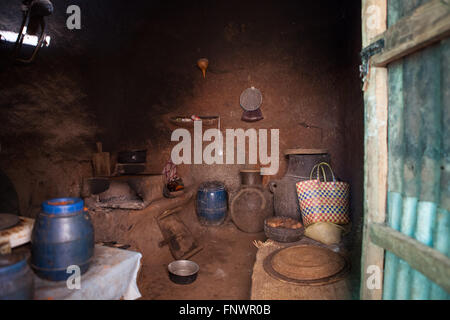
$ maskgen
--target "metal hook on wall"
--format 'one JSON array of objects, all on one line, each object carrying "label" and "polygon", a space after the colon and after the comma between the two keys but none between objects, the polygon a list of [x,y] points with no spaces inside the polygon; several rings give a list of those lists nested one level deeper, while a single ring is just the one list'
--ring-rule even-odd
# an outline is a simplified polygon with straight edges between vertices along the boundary
[{"label": "metal hook on wall", "polygon": [[[23,18],[20,30],[15,43],[13,51],[13,56],[16,61],[24,63],[31,63],[35,58],[38,52],[43,45],[46,37],[45,30],[46,32],[46,23],[44,17],[53,14],[53,4],[48,0],[24,0],[22,3],[22,8]],[[40,27],[41,31],[38,42],[30,58],[26,59],[19,57],[23,44],[24,39],[26,35],[37,35]]]}]

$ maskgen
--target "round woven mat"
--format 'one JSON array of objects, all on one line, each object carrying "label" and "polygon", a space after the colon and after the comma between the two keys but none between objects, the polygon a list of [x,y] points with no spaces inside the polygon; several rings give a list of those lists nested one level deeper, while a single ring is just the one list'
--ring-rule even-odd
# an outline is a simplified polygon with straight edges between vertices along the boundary
[{"label": "round woven mat", "polygon": [[321,285],[330,283],[341,280],[349,271],[349,265],[347,260],[341,255],[329,249],[313,245],[299,245],[281,249],[273,252],[264,261],[264,268],[267,273],[278,280],[306,285]]}]

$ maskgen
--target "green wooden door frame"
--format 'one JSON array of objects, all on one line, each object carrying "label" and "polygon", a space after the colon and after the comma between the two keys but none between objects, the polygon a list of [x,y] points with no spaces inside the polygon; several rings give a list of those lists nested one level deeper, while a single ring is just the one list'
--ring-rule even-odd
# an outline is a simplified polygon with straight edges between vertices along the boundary
[{"label": "green wooden door frame", "polygon": [[397,231],[386,226],[386,206],[388,165],[387,118],[388,110],[387,65],[439,41],[448,38],[450,34],[450,0],[431,0],[415,9],[412,14],[401,19],[393,27],[387,28],[387,0],[362,0],[362,15],[363,47],[367,47],[372,43],[380,39],[384,39],[385,47],[382,52],[372,57],[370,63],[371,67],[364,96],[365,104],[365,153],[364,218],[360,299],[382,299],[383,289],[382,284],[384,279],[380,279],[381,287],[368,286],[372,272],[368,272],[374,266],[379,267],[381,277],[383,274],[385,249],[391,252],[408,263],[412,267],[446,290],[450,293],[450,259],[443,254]]},{"label": "green wooden door frame", "polygon": [[[382,291],[384,260],[384,249],[374,244],[370,237],[369,227],[375,223],[384,223],[386,215],[387,171],[387,104],[388,100],[387,89],[387,69],[383,67],[372,67],[367,77],[364,94],[365,112],[365,133],[364,142],[365,146],[364,167],[364,217],[362,250],[360,299],[377,300],[382,299]],[[364,48],[377,41],[387,28],[387,0],[362,0],[362,44]],[[379,270],[378,279],[379,286],[372,287],[367,285],[371,275],[370,270]]]},{"label": "green wooden door frame", "polygon": [[438,251],[419,242],[383,224],[372,224],[370,227],[370,235],[371,241],[377,245],[391,252],[408,263],[413,268],[419,271],[436,283],[448,291],[450,291],[450,259]]}]

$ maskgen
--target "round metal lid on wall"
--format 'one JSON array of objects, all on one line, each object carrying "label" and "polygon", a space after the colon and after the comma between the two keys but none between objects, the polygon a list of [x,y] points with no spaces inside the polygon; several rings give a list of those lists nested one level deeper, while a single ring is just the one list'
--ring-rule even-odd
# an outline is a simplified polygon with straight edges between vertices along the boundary
[{"label": "round metal lid on wall", "polygon": [[262,94],[260,90],[255,88],[256,87],[250,87],[252,88],[248,88],[241,93],[240,100],[240,104],[242,108],[246,111],[254,111],[260,108],[260,107],[262,103]]}]

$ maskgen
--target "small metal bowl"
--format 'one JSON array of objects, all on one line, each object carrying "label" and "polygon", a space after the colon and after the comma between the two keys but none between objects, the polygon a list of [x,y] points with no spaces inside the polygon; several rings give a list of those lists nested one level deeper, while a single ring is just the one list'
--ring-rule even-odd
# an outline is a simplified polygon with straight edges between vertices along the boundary
[{"label": "small metal bowl", "polygon": [[175,283],[180,284],[189,284],[195,281],[199,270],[199,266],[195,262],[188,260],[178,260],[171,262],[168,266],[168,271],[170,280]]}]

